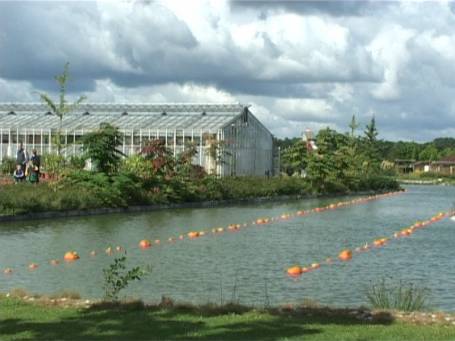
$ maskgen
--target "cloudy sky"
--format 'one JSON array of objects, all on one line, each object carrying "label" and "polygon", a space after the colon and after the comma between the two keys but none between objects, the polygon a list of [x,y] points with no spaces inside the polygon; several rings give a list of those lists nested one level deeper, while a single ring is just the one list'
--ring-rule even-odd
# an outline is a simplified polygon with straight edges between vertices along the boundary
[{"label": "cloudy sky", "polygon": [[455,2],[306,1],[187,1],[170,1],[123,1],[77,2],[63,1],[41,2],[0,1],[0,102],[37,102],[36,90],[55,94],[56,86],[53,76],[62,71],[65,62],[69,60],[72,77],[70,85],[71,96],[86,94],[90,102],[237,102],[252,104],[251,109],[276,136],[297,136],[308,127],[316,130],[328,126],[345,132],[352,115],[356,114],[363,126],[375,114],[382,139],[427,141],[439,136],[455,136]]}]

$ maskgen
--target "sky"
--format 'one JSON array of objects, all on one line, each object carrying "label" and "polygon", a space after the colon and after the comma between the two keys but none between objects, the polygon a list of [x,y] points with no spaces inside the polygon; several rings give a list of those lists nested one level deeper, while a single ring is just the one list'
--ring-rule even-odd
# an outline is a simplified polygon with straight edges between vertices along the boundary
[{"label": "sky", "polygon": [[251,105],[250,110],[278,137],[299,137],[306,128],[317,130],[328,127],[345,132],[353,114],[360,123],[359,134],[374,114],[381,139],[427,141],[437,137],[455,137],[455,3],[447,1],[422,2],[418,1],[387,2],[371,1],[195,1],[48,1],[0,1],[0,102],[39,102],[38,92],[46,92],[56,97],[57,85],[53,77],[62,72],[65,63],[70,62],[69,98],[85,94],[90,102],[141,103],[184,102],[230,103],[237,102]]}]

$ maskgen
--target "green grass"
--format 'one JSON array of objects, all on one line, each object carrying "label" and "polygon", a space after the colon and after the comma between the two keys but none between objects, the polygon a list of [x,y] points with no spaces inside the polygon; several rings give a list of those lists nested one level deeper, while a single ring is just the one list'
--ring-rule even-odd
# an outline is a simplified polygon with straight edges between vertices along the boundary
[{"label": "green grass", "polygon": [[455,326],[427,326],[406,324],[401,322],[392,322],[387,318],[377,322],[361,322],[340,311],[334,314],[328,314],[315,308],[311,315],[297,312],[274,310],[262,311],[241,307],[175,307],[171,308],[143,307],[139,304],[124,307],[101,306],[89,308],[67,308],[26,303],[18,299],[2,298],[0,302],[0,340],[149,340],[154,339],[177,340],[255,340],[294,340],[298,339],[309,340],[455,340]]}]

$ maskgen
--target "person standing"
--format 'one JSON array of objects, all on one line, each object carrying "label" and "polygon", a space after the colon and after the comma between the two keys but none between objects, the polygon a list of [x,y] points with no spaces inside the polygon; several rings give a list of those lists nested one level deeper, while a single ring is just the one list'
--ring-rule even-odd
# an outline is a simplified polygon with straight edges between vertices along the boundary
[{"label": "person standing", "polygon": [[26,151],[23,146],[23,144],[21,141],[17,150],[16,157],[16,165],[20,165],[23,172],[27,171],[26,170],[26,166],[28,161],[28,157]]},{"label": "person standing", "polygon": [[30,159],[30,174],[29,179],[31,183],[37,183],[39,182],[40,168],[40,157],[37,153],[36,149],[33,149],[31,158]]}]

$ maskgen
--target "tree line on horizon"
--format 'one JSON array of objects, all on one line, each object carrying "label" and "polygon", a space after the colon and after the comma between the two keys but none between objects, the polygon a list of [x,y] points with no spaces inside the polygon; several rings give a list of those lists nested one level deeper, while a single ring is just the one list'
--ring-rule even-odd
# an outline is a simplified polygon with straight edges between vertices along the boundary
[{"label": "tree line on horizon", "polygon": [[[318,145],[329,136],[340,145],[346,144],[349,138],[354,138],[360,148],[373,145],[375,155],[379,161],[386,161],[393,162],[397,160],[434,161],[443,159],[448,157],[455,156],[455,138],[449,137],[442,137],[436,138],[432,141],[419,143],[414,141],[390,141],[377,138],[378,133],[374,117],[366,126],[362,135],[357,135],[356,131],[359,125],[355,122],[355,115],[350,123],[350,131],[342,133],[328,127],[319,131],[315,137],[316,145]],[[306,157],[306,145],[301,137],[286,138],[282,139],[276,138],[275,143],[281,150],[282,170],[288,173],[296,171],[300,166],[298,160]]]}]

